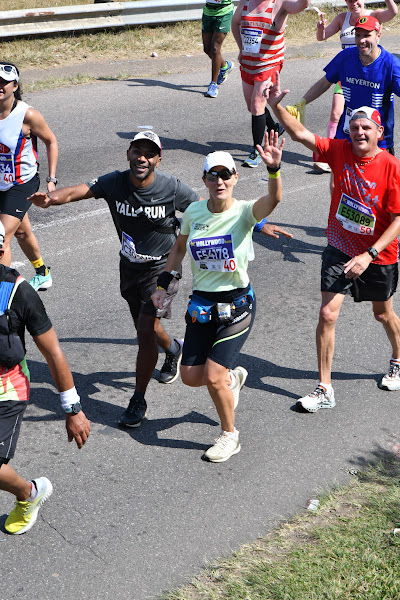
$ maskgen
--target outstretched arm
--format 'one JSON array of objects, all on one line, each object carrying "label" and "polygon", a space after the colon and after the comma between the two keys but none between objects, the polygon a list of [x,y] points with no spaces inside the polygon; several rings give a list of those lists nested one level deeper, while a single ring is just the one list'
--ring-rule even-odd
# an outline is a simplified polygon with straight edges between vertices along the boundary
[{"label": "outstretched arm", "polygon": [[[282,184],[279,170],[274,173],[270,173],[268,181],[268,195],[260,197],[253,206],[253,216],[259,221],[270,214],[280,201],[282,197]],[[257,145],[257,149],[265,165],[273,171],[280,167],[282,151],[285,142],[284,138],[279,145],[278,132],[272,131],[270,133],[266,133],[264,147]]]},{"label": "outstretched arm", "polygon": [[304,127],[296,118],[289,114],[281,104],[281,102],[289,91],[290,90],[285,90],[281,91],[280,86],[280,79],[278,71],[276,74],[276,83],[272,86],[271,82],[267,81],[264,93],[268,98],[268,103],[271,107],[274,113],[286,131],[293,140],[301,143],[312,151],[316,151],[315,140],[315,135]]},{"label": "outstretched arm", "polygon": [[27,199],[37,206],[43,208],[47,208],[53,205],[62,205],[71,202],[75,202],[84,199],[93,198],[94,196],[87,184],[78,184],[80,185],[61,188],[58,190],[47,194],[43,192],[37,192],[29,197]]}]

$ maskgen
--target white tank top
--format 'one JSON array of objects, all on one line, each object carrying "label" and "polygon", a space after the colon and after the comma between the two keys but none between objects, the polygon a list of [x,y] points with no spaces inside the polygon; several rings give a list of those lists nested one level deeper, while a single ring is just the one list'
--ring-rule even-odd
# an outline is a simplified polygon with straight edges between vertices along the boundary
[{"label": "white tank top", "polygon": [[0,121],[0,191],[6,191],[15,185],[19,185],[27,182],[36,174],[38,169],[37,156],[37,139],[35,135],[30,138],[26,138],[22,132],[22,127],[26,112],[30,106],[21,100],[6,118]]},{"label": "white tank top", "polygon": [[[356,45],[355,41],[355,37],[354,26],[350,24],[351,11],[346,12],[346,13],[342,28],[340,34],[340,40],[342,45],[342,49],[353,47]],[[366,10],[364,15],[368,15],[373,11]]]}]

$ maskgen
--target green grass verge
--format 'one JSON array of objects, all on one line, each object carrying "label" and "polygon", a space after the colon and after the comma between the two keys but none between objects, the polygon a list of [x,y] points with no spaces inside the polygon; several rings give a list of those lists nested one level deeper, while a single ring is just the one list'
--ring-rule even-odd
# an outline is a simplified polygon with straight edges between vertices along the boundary
[{"label": "green grass verge", "polygon": [[398,600],[400,596],[400,577],[399,572],[400,538],[392,533],[400,519],[400,467],[398,461],[383,461],[365,473],[360,473],[350,485],[321,499],[321,508],[315,513],[308,512],[285,524],[265,538],[243,547],[231,557],[207,568],[191,584],[162,596],[163,600],[382,600]]}]

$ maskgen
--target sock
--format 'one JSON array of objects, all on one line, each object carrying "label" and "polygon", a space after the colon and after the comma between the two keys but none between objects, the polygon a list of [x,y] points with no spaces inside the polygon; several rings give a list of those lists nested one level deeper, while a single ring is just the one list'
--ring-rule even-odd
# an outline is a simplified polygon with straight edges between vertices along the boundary
[{"label": "sock", "polygon": [[397,358],[391,357],[391,362],[393,362],[399,364],[400,364],[400,358]]},{"label": "sock", "polygon": [[223,432],[225,433],[230,437],[235,440],[238,441],[239,433],[239,431],[235,428],[234,427],[234,432]]},{"label": "sock", "polygon": [[327,384],[320,382],[319,385],[325,388],[327,393],[331,393],[333,389],[331,384]]},{"label": "sock", "polygon": [[166,350],[166,353],[173,354],[175,355],[179,353],[182,347],[182,346],[178,340],[176,339],[172,339],[170,347]]},{"label": "sock", "polygon": [[133,395],[134,399],[137,400],[141,401],[143,402],[145,398],[145,395],[146,394],[135,391]]},{"label": "sock", "polygon": [[35,270],[38,275],[42,275],[46,276],[49,272],[43,261],[42,257],[38,258],[40,259],[34,261],[30,261]]},{"label": "sock", "polygon": [[275,128],[275,122],[270,113],[268,107],[265,108],[266,126],[269,132],[270,131]]},{"label": "sock", "polygon": [[231,377],[231,384],[229,386],[230,389],[233,389],[236,383],[236,377],[235,373],[231,370],[229,370],[229,373]]},{"label": "sock", "polygon": [[254,148],[256,149],[256,145],[262,145],[263,143],[264,136],[266,125],[266,118],[265,113],[261,115],[252,115],[252,131]]},{"label": "sock", "polygon": [[221,69],[227,69],[228,67],[228,63],[226,60],[224,64],[222,68],[221,66]]},{"label": "sock", "polygon": [[330,120],[328,125],[327,132],[327,137],[333,140],[336,134],[338,123],[335,123],[331,121]]},{"label": "sock", "polygon": [[34,481],[32,481],[30,482],[31,486],[31,491],[30,495],[27,499],[26,501],[28,502],[32,502],[35,498],[37,494],[37,489],[35,484]]}]

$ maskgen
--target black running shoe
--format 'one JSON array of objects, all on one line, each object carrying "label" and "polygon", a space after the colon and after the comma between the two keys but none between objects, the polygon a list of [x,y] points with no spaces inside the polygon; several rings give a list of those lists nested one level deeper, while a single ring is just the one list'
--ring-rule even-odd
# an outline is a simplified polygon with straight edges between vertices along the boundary
[{"label": "black running shoe", "polygon": [[142,421],[146,414],[147,408],[147,404],[145,400],[138,400],[133,395],[130,400],[128,408],[124,412],[121,416],[118,423],[126,427],[139,427]]},{"label": "black running shoe", "polygon": [[173,382],[178,378],[180,370],[180,365],[182,358],[182,345],[180,340],[175,340],[180,344],[180,349],[177,354],[167,353],[166,354],[165,360],[160,372],[159,378],[159,382],[169,384]]}]

